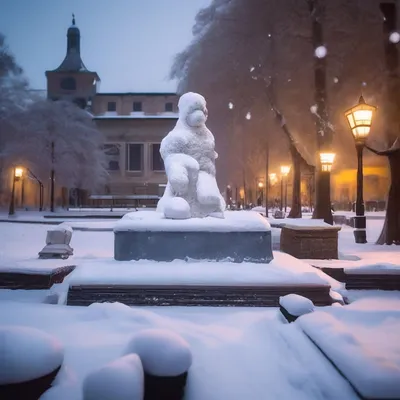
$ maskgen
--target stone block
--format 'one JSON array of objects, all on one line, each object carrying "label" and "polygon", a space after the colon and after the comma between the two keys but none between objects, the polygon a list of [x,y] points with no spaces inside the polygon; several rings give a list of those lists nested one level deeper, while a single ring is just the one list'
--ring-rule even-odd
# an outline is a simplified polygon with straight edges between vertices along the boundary
[{"label": "stone block", "polygon": [[72,228],[67,225],[63,223],[48,231],[46,237],[46,245],[39,253],[39,258],[45,259],[52,258],[59,258],[66,259],[73,254],[73,249],[69,246],[72,236]]},{"label": "stone block", "polygon": [[280,245],[281,251],[285,252],[299,259],[338,259],[338,232],[341,228],[337,226],[305,227],[307,226],[290,226],[288,225],[282,228]]},{"label": "stone block", "polygon": [[145,214],[133,213],[131,217],[123,219],[116,226],[114,230],[114,259],[121,261],[145,259],[159,261],[172,261],[176,259],[193,259],[222,261],[228,259],[234,262],[241,262],[246,261],[258,263],[268,263],[273,259],[270,227],[266,219],[256,213],[248,212],[233,211],[225,213],[226,219],[207,218],[178,221],[164,219],[151,212],[145,212]]}]

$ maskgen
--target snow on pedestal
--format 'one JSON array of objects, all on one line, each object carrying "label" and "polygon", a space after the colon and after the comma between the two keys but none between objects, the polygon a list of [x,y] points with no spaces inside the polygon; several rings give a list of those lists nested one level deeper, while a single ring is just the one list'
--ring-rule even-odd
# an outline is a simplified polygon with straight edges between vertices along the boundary
[{"label": "snow on pedestal", "polygon": [[46,245],[39,253],[39,258],[62,258],[66,259],[71,255],[73,255],[73,250],[69,245],[72,237],[73,229],[67,224],[63,223],[55,227],[54,227],[47,231],[46,241]]},{"label": "snow on pedestal", "polygon": [[145,259],[159,261],[171,261],[176,259],[219,260],[230,259],[234,262],[270,262],[272,258],[271,229],[269,223],[260,214],[253,212],[231,211],[225,213],[225,219],[208,217],[176,220],[166,218],[162,212],[143,211],[126,214],[114,227],[115,238],[114,253],[114,258],[119,261],[138,260]]},{"label": "snow on pedestal", "polygon": [[313,302],[309,299],[305,297],[295,294],[289,294],[280,298],[279,302],[282,313],[289,322],[291,322],[295,320],[302,315],[310,313],[314,311],[314,306]]},{"label": "snow on pedestal", "polygon": [[129,343],[126,349],[126,353],[135,353],[139,355],[142,362],[145,375],[145,400],[179,400],[183,398],[186,384],[187,376],[188,371],[192,363],[192,353],[188,343],[180,336],[172,331],[160,329],[147,329],[136,334]]},{"label": "snow on pedestal", "polygon": [[190,206],[186,200],[180,197],[175,197],[170,199],[169,200],[165,205],[164,209],[164,213],[168,218],[173,219],[188,219],[191,217],[191,213]]},{"label": "snow on pedestal", "polygon": [[83,400],[142,400],[144,397],[144,376],[142,364],[138,355],[134,354],[129,354],[114,361],[94,371],[87,376],[83,383]]},{"label": "snow on pedestal", "polygon": [[0,385],[20,383],[30,381],[49,374],[59,368],[63,362],[64,352],[62,344],[57,339],[46,333],[37,329],[21,326],[4,326],[0,328]]},{"label": "snow on pedestal", "polygon": [[198,232],[202,231],[213,232],[263,232],[271,230],[270,223],[257,212],[245,211],[230,211],[225,213],[225,218],[221,219],[208,217],[202,218],[192,218],[188,220],[176,221],[164,217],[163,213],[150,211],[138,211],[125,214],[115,225],[114,232],[131,231],[144,231],[148,232],[152,231],[169,232]]},{"label": "snow on pedestal", "polygon": [[[225,202],[217,186],[216,177],[215,161],[219,155],[215,152],[215,140],[213,135],[205,125],[208,114],[204,97],[196,93],[189,92],[181,96],[178,104],[179,112],[179,118],[174,129],[161,141],[160,152],[164,161],[168,182],[163,196],[158,203],[157,210],[162,213],[168,218],[183,218],[213,216],[223,218],[223,213],[225,209]],[[181,198],[181,202],[175,202],[173,198]],[[186,212],[189,206],[190,215]]]},{"label": "snow on pedestal", "polygon": [[136,334],[129,343],[125,351],[125,354],[135,353],[139,355],[142,361],[143,367],[145,372],[155,376],[178,376],[188,371],[192,362],[192,354],[188,343],[180,336],[172,331],[160,329],[146,329]]}]

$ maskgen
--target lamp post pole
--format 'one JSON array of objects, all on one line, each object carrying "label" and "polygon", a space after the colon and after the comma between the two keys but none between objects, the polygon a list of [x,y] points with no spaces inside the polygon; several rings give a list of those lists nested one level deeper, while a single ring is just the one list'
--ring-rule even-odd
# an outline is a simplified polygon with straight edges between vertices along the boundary
[{"label": "lamp post pole", "polygon": [[365,210],[363,196],[363,153],[364,143],[356,143],[357,158],[358,162],[357,175],[357,187],[356,210],[356,215],[354,221],[354,235],[356,243],[367,243],[366,232],[366,223]]},{"label": "lamp post pole", "polygon": [[16,168],[13,168],[13,176],[12,189],[10,202],[9,207],[9,215],[14,215],[15,213],[15,192],[16,174]]},{"label": "lamp post pole", "polygon": [[280,184],[281,182],[280,195],[280,209],[281,213],[283,210],[283,175],[281,175],[281,180]]},{"label": "lamp post pole", "polygon": [[52,141],[51,144],[51,157],[52,161],[51,178],[50,176],[51,182],[50,201],[50,211],[53,212],[54,212],[54,193],[55,187],[54,189],[55,184],[55,180],[54,161],[54,141]]},{"label": "lamp post pole", "polygon": [[285,215],[287,211],[287,194],[288,184],[288,180],[286,176],[285,179]]}]

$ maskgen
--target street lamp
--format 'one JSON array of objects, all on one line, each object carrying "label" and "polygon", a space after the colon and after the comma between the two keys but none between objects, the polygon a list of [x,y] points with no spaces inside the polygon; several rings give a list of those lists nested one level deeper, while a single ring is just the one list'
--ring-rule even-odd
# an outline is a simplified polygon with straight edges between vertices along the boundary
[{"label": "street lamp", "polygon": [[330,181],[330,174],[335,157],[335,153],[328,151],[323,151],[319,153],[320,158],[320,162],[321,168],[320,174],[319,189],[321,192],[320,196],[325,199],[324,204],[327,204],[329,207],[329,213],[327,212],[324,219],[325,222],[333,226],[333,218],[331,210]]},{"label": "street lamp", "polygon": [[259,192],[257,200],[258,206],[262,206],[263,200],[263,192],[264,184],[261,180],[260,182],[259,180],[258,185]]},{"label": "street lamp", "polygon": [[15,174],[14,174],[16,181],[19,181],[23,174],[23,168],[19,167],[16,167],[15,170]]},{"label": "street lamp", "polygon": [[10,202],[9,207],[9,215],[14,215],[15,213],[15,188],[16,182],[20,180],[23,174],[23,169],[20,167],[14,167],[13,170],[13,176],[12,189]]},{"label": "street lamp", "polygon": [[363,96],[360,96],[359,103],[345,112],[346,117],[354,137],[357,154],[358,165],[357,172],[357,188],[356,211],[356,216],[354,220],[354,235],[356,243],[367,243],[366,234],[366,221],[363,196],[363,151],[366,140],[369,134],[372,122],[372,118],[375,111],[376,107],[366,104]]},{"label": "street lamp", "polygon": [[335,157],[335,153],[329,152],[321,152],[320,154],[321,168],[323,172],[331,172],[332,167]]},{"label": "street lamp", "polygon": [[287,179],[286,179],[290,171],[290,166],[281,166],[280,170],[281,172],[281,191],[280,211],[282,211],[283,207],[283,181],[285,178],[285,214],[287,210]]},{"label": "street lamp", "polygon": [[[268,176],[268,193],[271,193],[271,195],[273,194],[272,191],[272,187],[278,182],[278,178],[276,173],[269,173]],[[269,199],[268,197],[270,196],[267,196],[266,199],[267,209],[268,207]],[[272,202],[273,207],[277,206],[276,205],[276,203],[274,199]]]},{"label": "street lamp", "polygon": [[269,178],[271,186],[275,185],[278,180],[277,175],[276,173],[270,173],[269,176]]}]

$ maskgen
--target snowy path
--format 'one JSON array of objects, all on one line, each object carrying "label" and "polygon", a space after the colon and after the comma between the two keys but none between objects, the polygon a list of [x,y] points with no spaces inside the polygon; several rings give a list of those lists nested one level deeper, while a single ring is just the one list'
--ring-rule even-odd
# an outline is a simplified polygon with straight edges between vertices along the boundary
[{"label": "snowy path", "polygon": [[120,356],[133,333],[142,328],[152,327],[172,329],[181,335],[191,344],[194,360],[190,373],[187,388],[187,400],[199,400],[288,399],[356,399],[350,387],[295,326],[282,324],[278,319],[276,310],[188,309],[176,308],[150,309],[135,309],[119,304],[96,304],[86,308],[3,302],[0,306],[2,310],[1,324],[26,325],[42,329],[58,337],[66,347],[65,370],[59,380],[67,385],[62,389],[69,400],[81,400],[80,387],[83,378],[93,369]]}]

